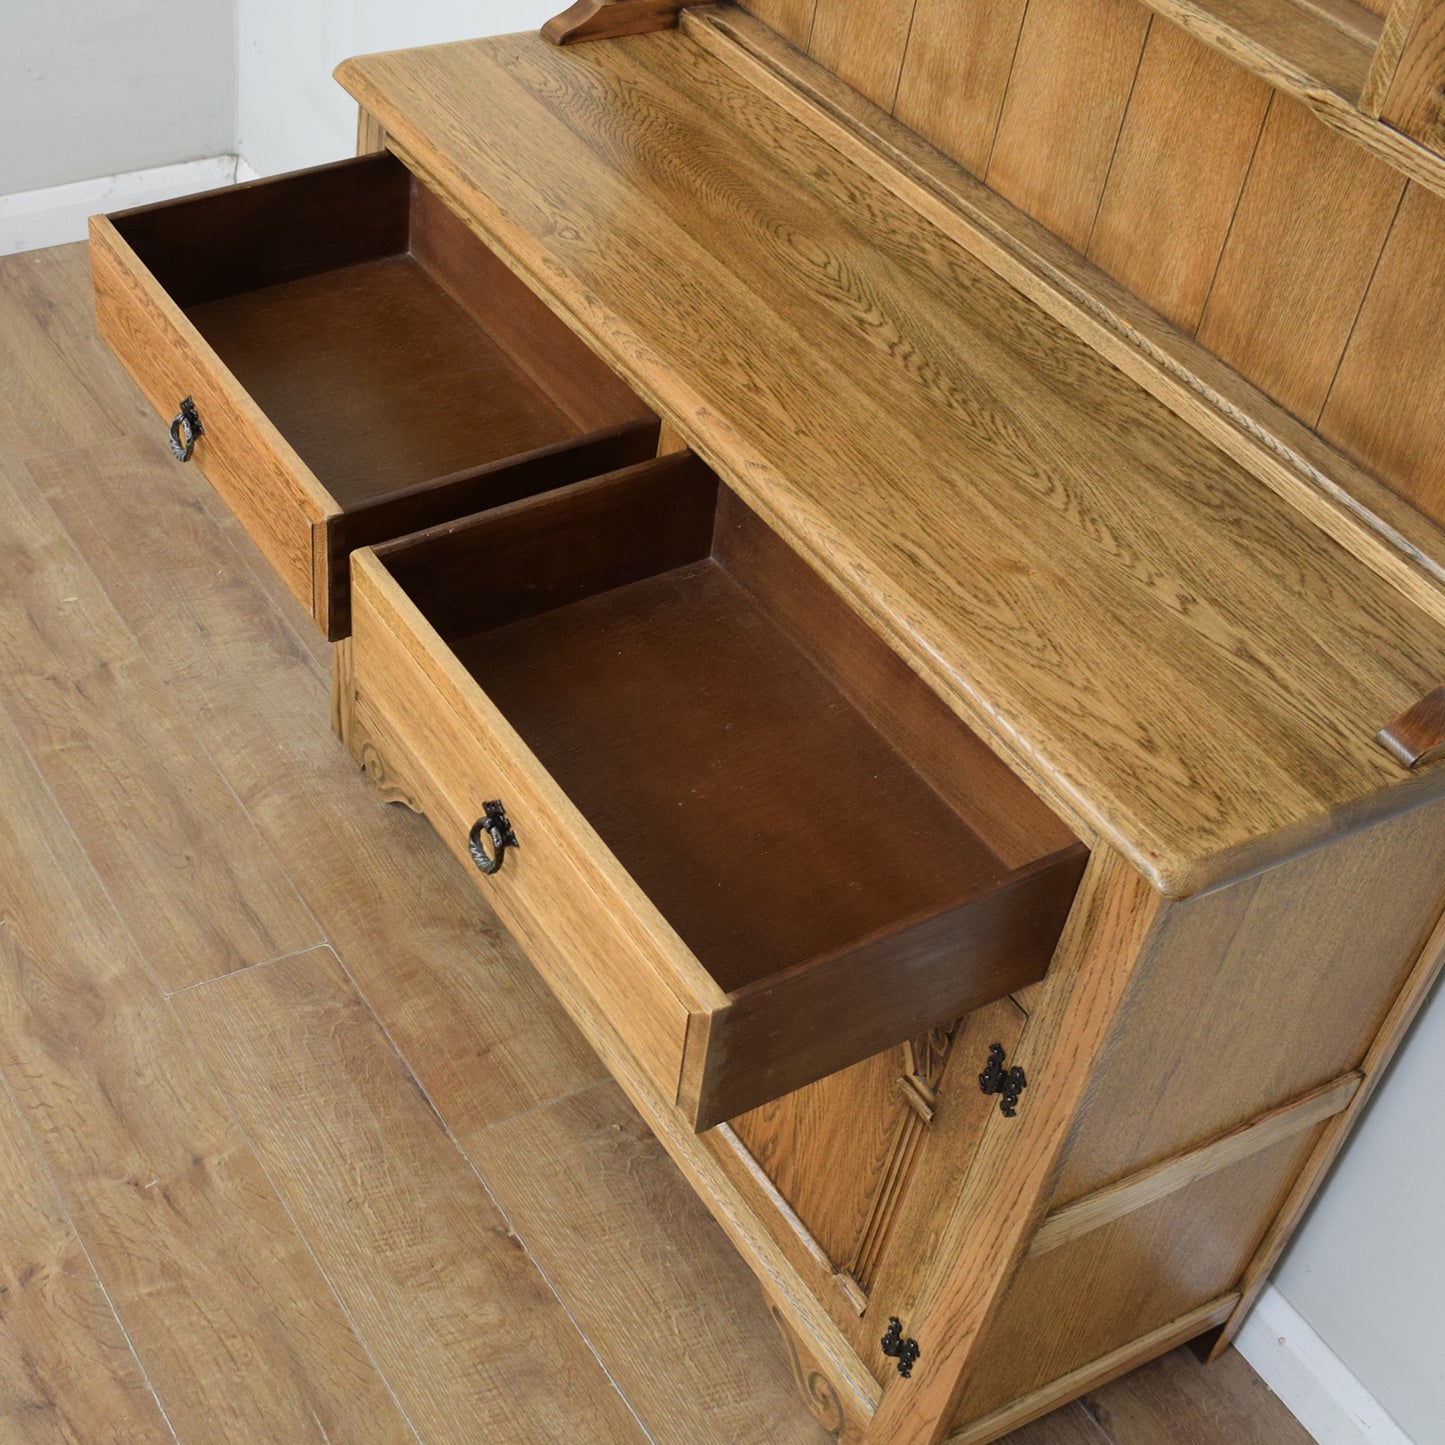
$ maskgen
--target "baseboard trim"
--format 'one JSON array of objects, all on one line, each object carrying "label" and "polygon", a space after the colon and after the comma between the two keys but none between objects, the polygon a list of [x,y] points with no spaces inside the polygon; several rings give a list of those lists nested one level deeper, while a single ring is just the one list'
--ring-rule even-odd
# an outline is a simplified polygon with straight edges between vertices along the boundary
[{"label": "baseboard trim", "polygon": [[0,196],[0,256],[85,239],[87,219],[91,214],[119,210],[234,183],[239,159],[233,154]]},{"label": "baseboard trim", "polygon": [[1265,1287],[1233,1344],[1319,1445],[1413,1445],[1409,1437],[1359,1380],[1273,1285]]}]

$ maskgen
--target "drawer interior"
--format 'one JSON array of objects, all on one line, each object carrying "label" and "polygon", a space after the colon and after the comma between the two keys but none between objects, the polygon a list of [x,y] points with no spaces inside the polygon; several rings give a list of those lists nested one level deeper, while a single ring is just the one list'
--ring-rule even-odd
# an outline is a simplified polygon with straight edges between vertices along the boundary
[{"label": "drawer interior", "polygon": [[[1042,977],[1084,863],[1084,849],[1071,834],[808,568],[695,458],[681,455],[576,485],[378,549],[384,565],[724,991],[737,1002],[810,971],[884,996],[899,982],[919,981],[922,1011],[933,988],[947,1017]],[[1022,927],[978,950],[972,905],[1024,879],[1033,882]],[[867,962],[863,971],[835,967],[850,956]],[[978,971],[960,995],[958,978]]]},{"label": "drawer interior", "polygon": [[649,416],[647,409],[395,156],[381,154],[114,217],[116,229],[345,511],[497,461]]}]

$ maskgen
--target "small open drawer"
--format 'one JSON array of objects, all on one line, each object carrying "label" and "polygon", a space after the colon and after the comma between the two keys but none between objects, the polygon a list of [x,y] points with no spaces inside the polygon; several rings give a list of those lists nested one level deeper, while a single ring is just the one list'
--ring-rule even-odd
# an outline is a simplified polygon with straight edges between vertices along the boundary
[{"label": "small open drawer", "polygon": [[[629,463],[655,452],[656,422],[642,403],[394,156],[382,154],[92,220],[91,249],[99,330],[171,428],[173,451],[188,451],[329,639],[349,632],[348,555],[352,549]],[[200,430],[180,413],[190,397]]]},{"label": "small open drawer", "polygon": [[495,837],[472,826],[498,801],[516,840],[482,886],[580,1022],[602,1016],[694,1128],[704,1129],[1042,978],[1082,875],[1086,849],[804,564],[692,455],[669,456],[356,554],[354,558],[354,719],[379,750],[401,759],[418,800],[458,856],[491,867]]}]

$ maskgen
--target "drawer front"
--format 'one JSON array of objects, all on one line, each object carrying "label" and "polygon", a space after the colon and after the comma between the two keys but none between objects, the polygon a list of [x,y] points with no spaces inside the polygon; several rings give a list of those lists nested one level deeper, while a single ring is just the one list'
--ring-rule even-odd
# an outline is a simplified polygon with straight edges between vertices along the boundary
[{"label": "drawer front", "polygon": [[[371,733],[383,749],[394,743],[412,775],[407,779],[438,833],[466,867],[586,1035],[606,1055],[610,1041],[600,1036],[595,1020],[606,1019],[666,1100],[676,1101],[690,1020],[725,1001],[704,974],[698,989],[687,976],[696,965],[676,937],[659,936],[645,899],[630,897],[636,886],[609,874],[601,844],[578,838],[554,785],[474,683],[437,652],[437,639],[367,550],[353,556],[353,654],[356,723],[362,734]],[[487,799],[503,801],[520,845],[507,851],[499,872],[483,878],[470,859],[467,834]]]},{"label": "drawer front", "polygon": [[314,530],[338,510],[296,454],[105,217],[91,220],[91,254],[98,330],[164,421],[169,423],[185,397],[192,396],[205,433],[195,443],[194,461],[264,553],[273,568],[304,607],[315,615],[313,547]]}]

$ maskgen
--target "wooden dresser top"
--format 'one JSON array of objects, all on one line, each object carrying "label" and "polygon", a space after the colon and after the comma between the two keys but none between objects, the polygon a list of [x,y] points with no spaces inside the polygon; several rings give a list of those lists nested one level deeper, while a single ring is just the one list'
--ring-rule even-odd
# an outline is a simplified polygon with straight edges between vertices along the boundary
[{"label": "wooden dresser top", "polygon": [[837,587],[979,733],[1087,835],[1107,840],[1169,896],[1187,896],[1441,791],[1445,767],[1411,777],[1375,740],[1376,730],[1445,677],[1445,606],[1424,611],[967,250],[687,32],[672,31],[559,49],[527,34],[348,60],[337,78],[386,129],[395,147],[558,313],[583,334],[750,504]]}]

